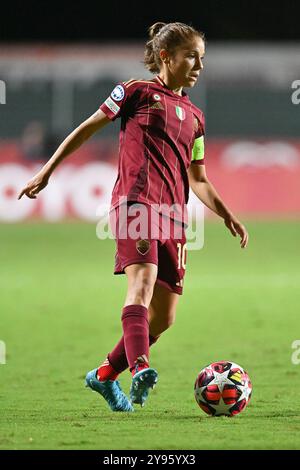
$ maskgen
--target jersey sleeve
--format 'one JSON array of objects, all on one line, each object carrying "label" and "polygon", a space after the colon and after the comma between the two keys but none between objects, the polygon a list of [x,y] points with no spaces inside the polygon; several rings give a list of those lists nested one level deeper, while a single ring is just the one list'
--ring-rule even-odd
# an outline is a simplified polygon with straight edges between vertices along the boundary
[{"label": "jersey sleeve", "polygon": [[198,127],[195,134],[195,138],[192,150],[192,156],[191,163],[201,165],[205,165],[205,161],[204,154],[205,156],[204,145],[205,123],[204,116],[202,112],[201,111],[201,115],[197,118],[198,122]]},{"label": "jersey sleeve", "polygon": [[105,113],[107,117],[113,121],[124,114],[128,109],[129,111],[132,92],[125,87],[127,86],[123,83],[118,83],[112,91],[109,97],[101,104],[100,109]]}]

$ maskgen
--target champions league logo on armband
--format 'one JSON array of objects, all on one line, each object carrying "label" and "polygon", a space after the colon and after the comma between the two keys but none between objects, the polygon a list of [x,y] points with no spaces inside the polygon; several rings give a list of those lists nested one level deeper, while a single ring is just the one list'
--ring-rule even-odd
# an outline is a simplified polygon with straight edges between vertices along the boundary
[{"label": "champions league logo on armband", "polygon": [[124,89],[122,85],[117,85],[114,89],[111,94],[111,97],[116,101],[120,101],[124,98],[125,94],[125,93]]}]

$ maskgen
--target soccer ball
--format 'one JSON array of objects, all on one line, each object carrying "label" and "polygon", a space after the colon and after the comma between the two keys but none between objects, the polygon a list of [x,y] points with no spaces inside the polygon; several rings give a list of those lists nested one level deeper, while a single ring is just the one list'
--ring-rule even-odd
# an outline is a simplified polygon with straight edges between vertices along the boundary
[{"label": "soccer ball", "polygon": [[195,398],[198,404],[205,413],[214,416],[234,416],[241,412],[249,402],[252,391],[252,385],[249,377],[246,371],[240,366],[235,363],[228,361],[220,361],[211,364],[202,369],[198,375],[194,387]]}]

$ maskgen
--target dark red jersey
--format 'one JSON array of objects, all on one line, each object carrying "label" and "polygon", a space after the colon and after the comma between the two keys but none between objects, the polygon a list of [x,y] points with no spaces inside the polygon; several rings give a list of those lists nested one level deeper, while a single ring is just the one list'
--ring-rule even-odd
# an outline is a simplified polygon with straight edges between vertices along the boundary
[{"label": "dark red jersey", "polygon": [[[203,142],[204,128],[204,117],[202,111],[192,104],[188,96],[184,91],[181,97],[169,89],[158,76],[151,80],[132,80],[116,85],[110,96],[99,108],[112,120],[121,117],[118,175],[112,194],[112,207],[116,207],[124,201],[135,201],[151,205],[160,212],[179,220],[186,220],[186,205],[188,201],[189,189],[187,170],[191,163],[204,164]],[[170,215],[170,206],[172,210]]]}]

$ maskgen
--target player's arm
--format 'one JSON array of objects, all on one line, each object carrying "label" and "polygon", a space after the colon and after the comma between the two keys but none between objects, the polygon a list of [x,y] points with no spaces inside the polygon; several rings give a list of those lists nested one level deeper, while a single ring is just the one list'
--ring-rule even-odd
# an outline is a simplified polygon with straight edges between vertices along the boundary
[{"label": "player's arm", "polygon": [[26,187],[23,188],[18,197],[19,200],[24,194],[28,197],[32,199],[36,198],[36,196],[43,188],[47,186],[49,178],[55,169],[65,158],[76,150],[97,131],[104,127],[107,123],[112,122],[101,109],[100,109],[82,123],[72,132],[65,139],[60,145],[53,155],[38,173],[27,183]]},{"label": "player's arm", "polygon": [[246,229],[240,221],[236,218],[225,204],[209,180],[206,174],[205,165],[203,164],[197,164],[194,160],[191,164],[188,170],[189,183],[191,188],[194,193],[207,207],[213,211],[223,219],[226,226],[229,229],[233,236],[239,235],[241,239],[240,244],[243,249],[247,246],[249,236]]}]

